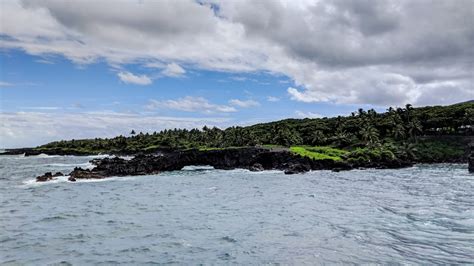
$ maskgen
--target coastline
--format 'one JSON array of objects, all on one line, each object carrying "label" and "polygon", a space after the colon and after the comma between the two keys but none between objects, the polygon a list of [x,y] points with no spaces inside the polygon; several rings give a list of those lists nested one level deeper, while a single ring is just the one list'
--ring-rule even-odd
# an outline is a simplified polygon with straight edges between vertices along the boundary
[{"label": "coastline", "polygon": [[[164,154],[154,155],[138,155],[128,161],[119,157],[96,159],[90,161],[95,167],[91,169],[74,168],[69,174],[69,181],[75,181],[78,179],[100,179],[115,176],[127,176],[156,174],[161,172],[179,170],[186,166],[195,165],[210,165],[217,169],[222,169],[229,170],[238,168],[253,171],[278,170],[284,171],[285,174],[298,174],[307,172],[313,170],[325,170],[340,171],[356,169],[374,168],[385,169],[394,169],[412,166],[414,163],[397,159],[374,162],[366,164],[352,164],[345,161],[336,161],[329,159],[317,160],[302,156],[283,149],[274,150],[267,148],[261,148],[251,147],[247,148],[236,148],[213,150],[193,150],[177,151]],[[36,177],[39,182],[52,180],[63,173],[47,173],[44,175]]]},{"label": "coastline", "polygon": [[[290,148],[278,147],[236,147],[213,149],[175,149],[165,148],[152,151],[136,153],[118,152],[107,154],[116,157],[97,158],[89,161],[95,166],[91,169],[74,168],[68,175],[71,182],[80,179],[101,179],[116,176],[128,176],[156,174],[162,172],[180,170],[185,166],[196,165],[209,165],[217,169],[247,169],[251,171],[279,170],[287,174],[299,174],[314,170],[345,171],[355,169],[394,169],[408,167],[421,163],[426,164],[449,163],[468,163],[469,172],[474,172],[474,156],[473,147],[461,157],[438,160],[417,159],[405,160],[395,157],[382,157],[376,160],[355,160],[345,157],[341,160],[327,159],[316,159],[293,152]],[[41,150],[34,148],[21,148],[17,149],[7,149],[0,155],[14,155],[35,156],[43,154],[54,156],[88,156],[101,155],[97,153],[74,152],[59,149]],[[47,173],[36,177],[37,182],[53,181],[57,176],[63,176],[63,173]],[[117,156],[130,156],[132,159],[124,159]]]}]

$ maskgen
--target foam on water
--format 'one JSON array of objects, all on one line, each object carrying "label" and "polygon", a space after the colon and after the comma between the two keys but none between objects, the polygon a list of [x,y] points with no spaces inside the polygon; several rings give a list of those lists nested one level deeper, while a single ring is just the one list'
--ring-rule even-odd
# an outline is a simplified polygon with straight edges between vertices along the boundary
[{"label": "foam on water", "polygon": [[38,182],[37,183],[36,178],[23,181],[21,186],[19,187],[28,188],[40,186],[47,185],[53,185],[58,183],[67,182],[71,182],[69,181],[68,180],[69,176],[57,176],[59,177],[55,177],[53,180],[45,182]]}]

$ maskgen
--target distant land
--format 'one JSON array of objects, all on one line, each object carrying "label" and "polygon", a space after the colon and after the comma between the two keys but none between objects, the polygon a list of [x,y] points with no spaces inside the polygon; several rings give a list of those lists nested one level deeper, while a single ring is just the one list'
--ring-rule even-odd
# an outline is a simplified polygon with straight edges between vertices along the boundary
[{"label": "distant land", "polygon": [[7,149],[4,154],[20,154],[33,155],[43,153],[53,155],[85,155],[108,154],[125,155],[148,154],[196,149],[201,151],[243,147],[288,148],[292,153],[313,159],[327,159],[361,164],[392,159],[397,159],[414,162],[434,163],[439,162],[467,162],[468,144],[473,140],[474,108],[474,100],[464,102],[447,106],[431,106],[414,108],[409,104],[402,108],[389,108],[385,113],[377,113],[374,109],[366,110],[360,109],[347,116],[341,116],[329,118],[299,119],[289,119],[243,127],[230,127],[224,130],[215,127],[211,128],[205,126],[201,129],[170,129],[152,133],[135,132],[132,128],[129,136],[119,136],[112,138],[103,138],[56,141],[33,148]]}]

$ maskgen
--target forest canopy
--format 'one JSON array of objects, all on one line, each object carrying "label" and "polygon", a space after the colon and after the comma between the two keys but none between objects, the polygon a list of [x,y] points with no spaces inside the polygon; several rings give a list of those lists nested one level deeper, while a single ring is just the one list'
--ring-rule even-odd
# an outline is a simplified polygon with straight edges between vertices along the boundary
[{"label": "forest canopy", "polygon": [[432,136],[472,136],[474,120],[474,101],[447,106],[435,106],[415,108],[409,104],[403,107],[395,108],[389,108],[386,112],[378,113],[374,109],[366,110],[360,109],[347,116],[339,116],[330,118],[300,119],[289,119],[243,127],[235,126],[224,129],[205,126],[201,129],[168,129],[157,132],[149,133],[136,132],[132,128],[128,136],[119,136],[112,138],[101,138],[78,140],[58,141],[37,147],[38,150],[60,149],[94,154],[105,153],[124,153],[153,152],[160,149],[183,149],[196,148],[201,149],[235,147],[263,145],[288,147],[293,146],[328,146],[348,150],[367,148],[374,149],[388,144],[401,147],[411,144],[417,144],[420,139]]}]

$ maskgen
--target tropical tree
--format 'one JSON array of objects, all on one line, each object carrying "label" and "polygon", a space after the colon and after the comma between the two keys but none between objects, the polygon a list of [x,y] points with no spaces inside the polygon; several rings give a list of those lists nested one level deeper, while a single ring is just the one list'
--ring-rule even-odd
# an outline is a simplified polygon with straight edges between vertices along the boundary
[{"label": "tropical tree", "polygon": [[417,150],[415,145],[413,143],[405,142],[400,146],[399,145],[397,152],[396,152],[398,157],[404,159],[408,160],[412,160],[416,159],[416,154]]},{"label": "tropical tree", "polygon": [[361,137],[365,144],[370,146],[371,145],[378,143],[379,139],[379,133],[377,129],[369,125],[368,125],[361,129],[360,133]]},{"label": "tropical tree", "polygon": [[320,130],[316,130],[313,134],[311,143],[313,144],[311,145],[321,145],[325,143],[326,141],[326,137],[322,131]]},{"label": "tropical tree", "polygon": [[415,119],[414,119],[408,123],[407,128],[408,126],[408,131],[410,138],[416,141],[417,139],[416,137],[423,132],[422,130],[422,126],[419,120]]},{"label": "tropical tree", "polygon": [[404,139],[406,136],[406,131],[405,127],[401,124],[396,124],[393,129],[392,132],[394,138],[397,139]]}]

